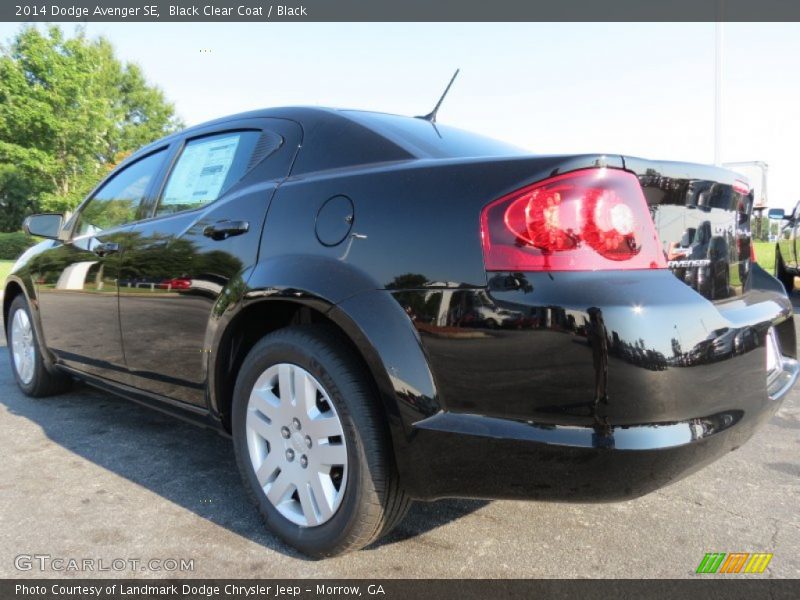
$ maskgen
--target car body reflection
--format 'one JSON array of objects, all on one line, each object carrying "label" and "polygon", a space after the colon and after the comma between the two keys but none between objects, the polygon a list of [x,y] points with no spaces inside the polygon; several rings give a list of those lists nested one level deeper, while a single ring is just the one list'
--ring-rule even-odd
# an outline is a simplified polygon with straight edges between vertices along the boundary
[{"label": "car body reflection", "polygon": [[652,216],[662,241],[669,268],[678,278],[710,300],[722,299],[742,294],[749,269],[750,255],[749,217],[753,201],[752,193],[746,189],[708,181],[668,177],[650,169],[639,178],[650,207]]},{"label": "car body reflection", "polygon": [[[562,443],[601,448],[665,447],[689,443],[735,424],[742,415],[723,410],[700,416],[687,408],[692,396],[704,396],[703,389],[695,387],[694,377],[683,377],[680,372],[701,365],[720,365],[714,376],[740,378],[745,376],[736,359],[750,365],[762,347],[770,321],[721,326],[708,330],[679,328],[673,320],[658,318],[664,297],[681,285],[666,271],[652,274],[654,284],[631,290],[631,306],[580,305],[584,300],[604,298],[603,288],[587,289],[581,285],[580,276],[521,273],[499,273],[492,276],[487,289],[463,287],[451,282],[444,288],[398,291],[394,295],[410,317],[437,366],[447,388],[456,390],[458,398],[444,398],[449,408],[470,412],[482,405],[482,415],[517,413],[521,426],[533,428],[529,435],[547,442],[552,435]],[[650,405],[662,406],[661,413],[645,416],[640,399],[628,382],[644,378],[652,388]],[[481,370],[466,374],[461,367],[477,355],[496,356]],[[479,380],[494,391],[493,406],[475,395],[470,386]],[[549,287],[558,288],[562,298],[572,298],[572,305],[549,304]],[[609,286],[628,285],[624,274],[614,276]],[[528,395],[519,392],[522,380],[527,381]],[[750,381],[750,387],[764,384]]]}]

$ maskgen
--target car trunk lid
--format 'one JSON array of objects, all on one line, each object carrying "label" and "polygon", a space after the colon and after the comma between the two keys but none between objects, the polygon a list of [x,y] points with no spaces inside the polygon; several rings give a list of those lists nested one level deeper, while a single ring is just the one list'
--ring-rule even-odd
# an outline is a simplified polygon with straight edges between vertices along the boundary
[{"label": "car trunk lid", "polygon": [[750,221],[753,203],[753,195],[745,178],[732,171],[714,166],[679,162],[647,160],[633,157],[623,157],[625,168],[635,173],[639,179],[668,262],[668,268],[681,280],[706,298],[715,302],[722,301],[745,294],[752,261]]}]

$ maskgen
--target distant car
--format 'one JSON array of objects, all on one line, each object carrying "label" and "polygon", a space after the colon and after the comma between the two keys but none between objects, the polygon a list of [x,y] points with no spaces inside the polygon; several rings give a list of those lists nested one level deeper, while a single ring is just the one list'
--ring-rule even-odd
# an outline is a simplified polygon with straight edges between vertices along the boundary
[{"label": "distant car", "polygon": [[192,281],[187,278],[176,277],[176,278],[167,279],[161,282],[161,287],[166,287],[167,290],[187,290],[191,288]]},{"label": "distant car", "polygon": [[65,224],[61,215],[36,215],[25,221],[28,232],[49,238],[20,256],[6,284],[2,309],[14,375],[21,390],[34,398],[64,391],[74,378],[228,433],[246,489],[272,532],[312,557],[330,556],[365,546],[393,529],[412,501],[456,497],[608,501],[636,497],[673,482],[743,444],[776,410],[798,376],[792,306],[779,282],[751,261],[749,223],[753,194],[729,171],[711,166],[651,161],[616,154],[535,156],[495,141],[423,119],[347,110],[287,108],[257,111],[210,122],[157,141],[132,155],[95,188]]},{"label": "distant car", "polygon": [[800,249],[799,245],[800,223],[800,201],[789,215],[785,214],[784,209],[772,209],[768,210],[769,219],[781,220],[781,230],[778,236],[775,251],[775,274],[784,286],[787,292],[791,293],[794,288],[794,278],[800,274]]},{"label": "distant car", "polygon": [[459,325],[463,326],[482,327],[492,329],[514,326],[520,322],[523,315],[515,311],[500,307],[486,294],[478,294],[474,293],[464,294],[459,306],[465,314],[458,321]]}]

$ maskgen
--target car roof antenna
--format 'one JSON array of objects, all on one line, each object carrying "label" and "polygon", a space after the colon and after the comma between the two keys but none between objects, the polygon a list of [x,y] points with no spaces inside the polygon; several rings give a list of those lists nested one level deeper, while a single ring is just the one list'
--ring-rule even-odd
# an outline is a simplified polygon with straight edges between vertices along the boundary
[{"label": "car roof antenna", "polygon": [[444,99],[448,93],[453,83],[460,71],[461,70],[457,68],[455,72],[443,93],[439,99],[433,110],[428,114],[424,116],[416,117],[428,121],[433,124],[435,124],[438,111]]}]

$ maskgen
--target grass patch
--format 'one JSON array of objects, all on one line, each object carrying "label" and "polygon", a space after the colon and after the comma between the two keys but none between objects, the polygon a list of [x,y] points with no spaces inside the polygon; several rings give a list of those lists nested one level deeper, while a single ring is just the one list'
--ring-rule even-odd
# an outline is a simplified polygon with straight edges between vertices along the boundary
[{"label": "grass patch", "polygon": [[[5,280],[9,273],[15,261],[11,260],[0,260],[0,284],[4,284]],[[0,291],[2,291],[2,287],[0,287]]]},{"label": "grass patch", "polygon": [[775,259],[775,242],[753,242],[756,256],[757,263],[766,271],[774,275]]}]

